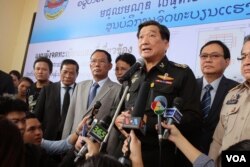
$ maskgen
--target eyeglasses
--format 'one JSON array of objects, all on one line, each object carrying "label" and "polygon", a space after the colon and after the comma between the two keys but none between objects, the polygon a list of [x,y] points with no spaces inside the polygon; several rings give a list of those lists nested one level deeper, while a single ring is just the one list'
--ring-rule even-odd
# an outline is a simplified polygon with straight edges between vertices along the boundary
[{"label": "eyeglasses", "polygon": [[219,53],[210,53],[212,54],[202,53],[204,54],[200,54],[201,61],[202,60],[207,60],[205,59],[210,58],[212,60],[218,59],[219,57],[223,57],[223,55]]},{"label": "eyeglasses", "polygon": [[241,57],[238,57],[237,60],[242,60],[246,59],[247,56],[249,56],[248,58],[250,59],[250,52],[246,53],[241,53]]}]

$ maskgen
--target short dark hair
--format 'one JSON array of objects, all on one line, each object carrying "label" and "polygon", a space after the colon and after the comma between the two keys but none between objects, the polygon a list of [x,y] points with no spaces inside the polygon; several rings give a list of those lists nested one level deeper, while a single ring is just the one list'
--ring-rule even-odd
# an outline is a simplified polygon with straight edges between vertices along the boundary
[{"label": "short dark hair", "polygon": [[105,50],[100,49],[96,49],[91,55],[92,58],[93,54],[95,54],[97,52],[103,52],[107,57],[109,63],[113,62],[112,61],[112,59],[110,53],[109,53]]},{"label": "short dark hair", "polygon": [[21,81],[26,81],[30,83],[31,86],[33,83],[34,83],[32,79],[28,77],[23,77],[21,78],[19,83],[23,82]]},{"label": "short dark hair", "polygon": [[250,41],[250,34],[246,36],[245,35],[244,40],[243,44],[244,44],[249,41]]},{"label": "short dark hair", "polygon": [[40,62],[44,62],[48,64],[50,73],[51,74],[53,70],[53,64],[51,60],[49,58],[45,57],[40,57],[36,59],[33,65],[33,68],[35,68],[36,63]]},{"label": "short dark hair", "polygon": [[129,53],[124,53],[122,54],[121,54],[116,58],[115,63],[116,63],[120,60],[125,62],[131,66],[136,62],[136,59],[134,55]]},{"label": "short dark hair", "polygon": [[222,41],[218,40],[213,40],[209,41],[202,46],[200,50],[200,54],[204,48],[209,45],[213,44],[217,44],[218,45],[223,49],[224,59],[228,59],[226,58],[230,59],[231,55],[230,57],[230,50],[229,49]]},{"label": "short dark hair", "polygon": [[228,151],[250,151],[250,140],[246,139],[248,140],[243,140],[231,146],[226,150]]},{"label": "short dark hair", "polygon": [[29,119],[38,119],[36,115],[35,114],[28,111],[26,114],[26,120]]},{"label": "short dark hair", "polygon": [[71,59],[64,59],[61,64],[60,69],[61,71],[64,64],[65,65],[71,65],[71,64],[76,66],[76,72],[79,73],[79,66],[77,62],[75,60]]},{"label": "short dark hair", "polygon": [[164,25],[163,25],[156,21],[152,20],[148,21],[146,21],[142,23],[138,26],[137,37],[138,39],[139,37],[140,32],[143,27],[153,25],[158,27],[160,31],[161,37],[162,39],[166,39],[168,42],[170,39],[170,32],[168,28]]},{"label": "short dark hair", "polygon": [[25,112],[25,113],[27,112],[29,108],[27,103],[26,103],[22,100],[18,99],[13,96],[0,96],[0,115],[7,115],[9,113],[14,111],[19,112]]},{"label": "short dark hair", "polygon": [[10,76],[11,74],[16,76],[18,79],[19,81],[21,77],[21,76],[20,72],[16,70],[11,70],[9,73]]}]

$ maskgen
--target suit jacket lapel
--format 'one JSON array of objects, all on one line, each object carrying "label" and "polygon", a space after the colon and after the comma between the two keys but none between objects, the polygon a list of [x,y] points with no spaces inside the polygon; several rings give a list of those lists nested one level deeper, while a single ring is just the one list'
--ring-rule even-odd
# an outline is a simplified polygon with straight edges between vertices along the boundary
[{"label": "suit jacket lapel", "polygon": [[223,76],[220,82],[215,95],[210,111],[208,115],[207,119],[210,119],[211,116],[212,118],[214,114],[217,114],[213,112],[218,112],[218,108],[220,104],[221,106],[223,102],[222,99],[225,95],[227,93],[226,91],[228,86],[227,85],[226,78]]},{"label": "suit jacket lapel", "polygon": [[[61,112],[61,85],[59,81],[55,86],[55,94],[54,98],[55,102],[54,104],[57,104],[55,105],[56,109],[55,111],[60,111]],[[58,113],[59,117],[61,114],[61,113]]]},{"label": "suit jacket lapel", "polygon": [[93,107],[96,102],[97,101],[101,101],[101,99],[103,99],[106,94],[110,91],[113,84],[109,78],[108,78],[106,82],[105,82],[96,96],[93,100],[88,109],[89,110]]},{"label": "suit jacket lapel", "polygon": [[198,90],[200,94],[198,95],[201,97],[202,88],[203,84],[203,77],[197,79]]},{"label": "suit jacket lapel", "polygon": [[86,82],[82,85],[81,84],[82,89],[81,87],[82,92],[81,94],[82,104],[81,102],[82,107],[81,105],[82,110],[86,111],[87,109],[87,105],[89,92],[92,84],[92,81],[90,80]]}]

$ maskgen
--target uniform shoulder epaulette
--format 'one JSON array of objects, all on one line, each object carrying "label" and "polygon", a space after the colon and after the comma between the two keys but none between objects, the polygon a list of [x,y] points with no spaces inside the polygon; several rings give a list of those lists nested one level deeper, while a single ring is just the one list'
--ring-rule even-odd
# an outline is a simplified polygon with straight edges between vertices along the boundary
[{"label": "uniform shoulder epaulette", "polygon": [[177,67],[183,68],[187,68],[189,66],[185,64],[181,64],[175,63],[173,64]]},{"label": "uniform shoulder epaulette", "polygon": [[244,85],[242,84],[240,84],[230,89],[228,92],[235,91],[233,90],[239,89]]}]

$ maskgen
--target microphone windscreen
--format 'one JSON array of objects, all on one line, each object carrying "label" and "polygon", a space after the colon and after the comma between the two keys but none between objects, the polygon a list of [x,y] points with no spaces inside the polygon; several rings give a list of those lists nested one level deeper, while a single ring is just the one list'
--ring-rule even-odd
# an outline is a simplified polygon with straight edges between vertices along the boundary
[{"label": "microphone windscreen", "polygon": [[145,63],[143,58],[141,57],[142,58],[138,58],[136,62],[137,62],[142,66],[144,66]]},{"label": "microphone windscreen", "polygon": [[99,109],[101,106],[102,105],[100,101],[96,101],[95,105],[94,106],[95,109]]},{"label": "microphone windscreen", "polygon": [[125,73],[119,81],[121,82],[129,80],[134,74],[134,73],[140,69],[140,66],[141,68],[144,64],[144,62],[143,58],[139,58],[136,63],[131,66],[129,70]]},{"label": "microphone windscreen", "polygon": [[173,101],[173,107],[175,107],[180,110],[182,109],[183,105],[183,99],[180,97],[175,97]]}]

